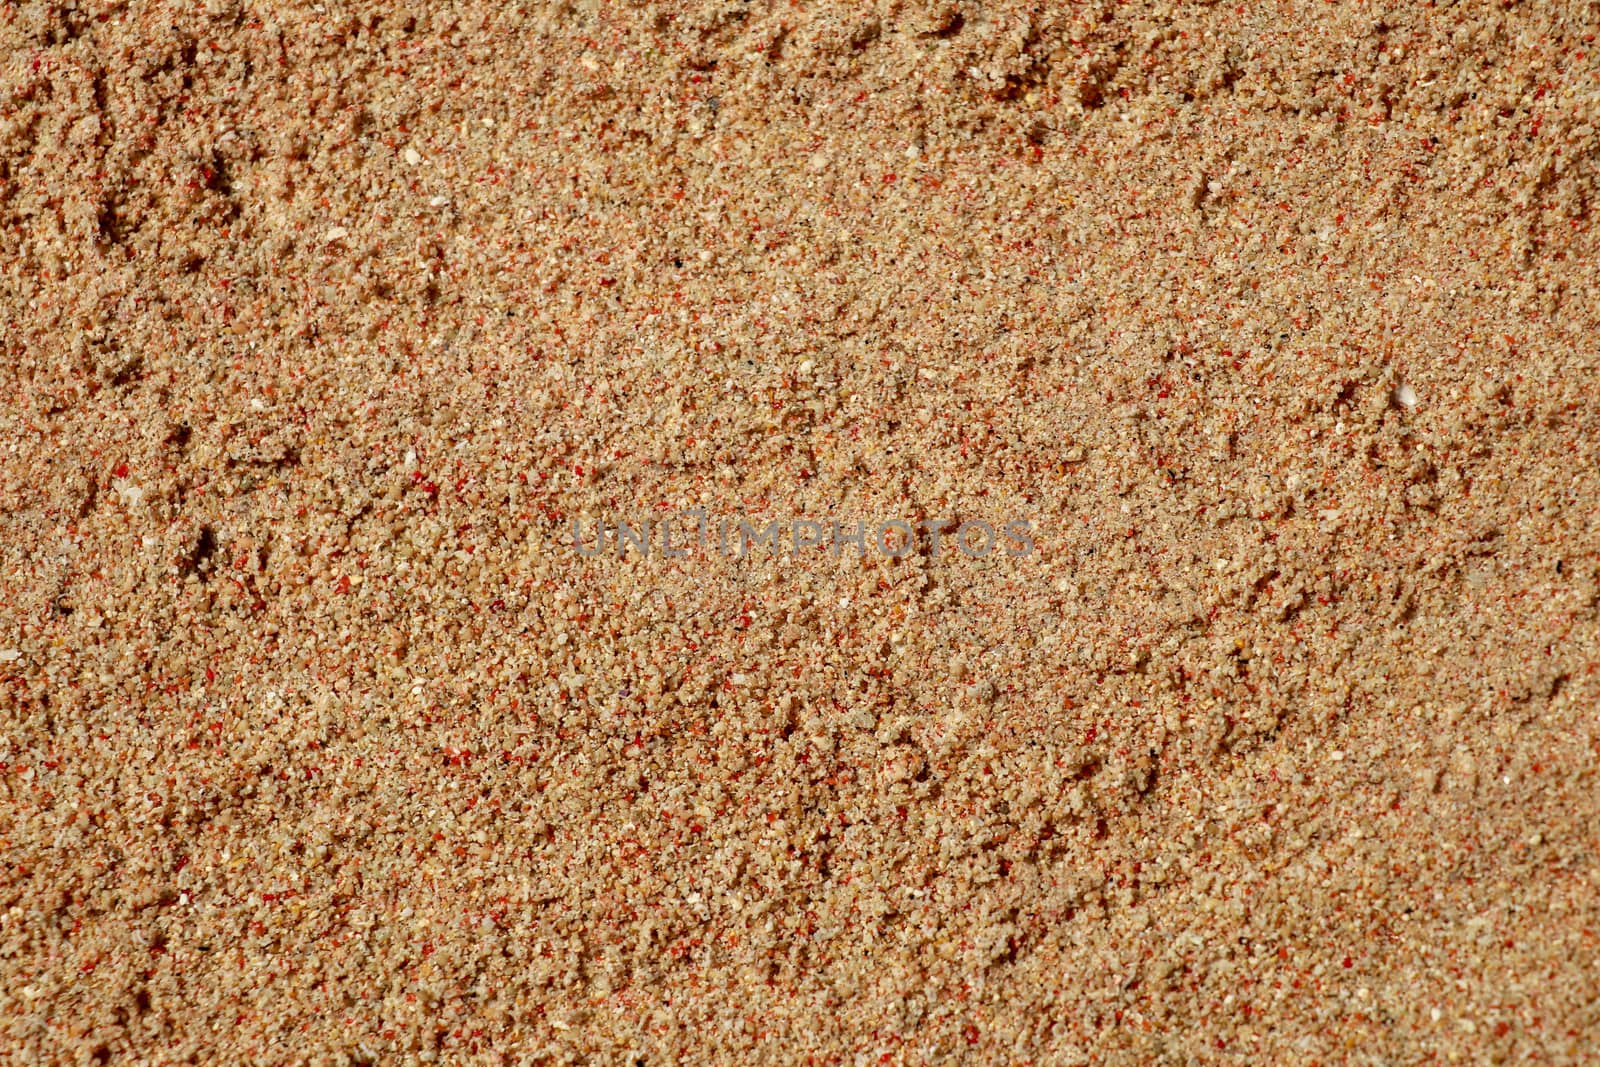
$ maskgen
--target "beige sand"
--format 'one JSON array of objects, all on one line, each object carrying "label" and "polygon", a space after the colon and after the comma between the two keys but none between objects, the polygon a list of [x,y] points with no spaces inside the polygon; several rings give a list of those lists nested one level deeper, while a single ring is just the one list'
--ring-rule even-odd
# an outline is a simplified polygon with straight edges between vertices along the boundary
[{"label": "beige sand", "polygon": [[[1600,53],[1594,4],[740,3],[118,4],[0,7],[0,859],[0,1063],[1593,1063],[1599,1055],[1600,317],[1595,212]],[[571,526],[698,506],[719,518],[1032,520],[1037,551],[1021,555],[579,556]]]}]

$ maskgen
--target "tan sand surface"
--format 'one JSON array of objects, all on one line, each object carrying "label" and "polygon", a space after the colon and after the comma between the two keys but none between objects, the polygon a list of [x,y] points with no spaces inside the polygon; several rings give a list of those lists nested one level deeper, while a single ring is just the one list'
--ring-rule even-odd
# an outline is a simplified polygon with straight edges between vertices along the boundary
[{"label": "tan sand surface", "polygon": [[[1600,187],[1600,10],[1594,3],[746,2],[170,3],[26,0],[0,9],[0,1064],[1592,1064],[1600,1061]],[[642,522],[704,512],[686,554],[578,550],[597,523]],[[794,546],[796,521],[912,525],[910,552]],[[921,524],[948,519],[997,531],[987,556],[934,546]],[[779,550],[723,551],[739,524],[782,523]]]}]

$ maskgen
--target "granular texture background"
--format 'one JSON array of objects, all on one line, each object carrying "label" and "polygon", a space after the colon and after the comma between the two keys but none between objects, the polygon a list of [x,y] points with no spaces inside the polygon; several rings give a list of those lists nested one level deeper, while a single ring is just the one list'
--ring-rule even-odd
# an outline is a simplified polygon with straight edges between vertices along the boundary
[{"label": "granular texture background", "polygon": [[[7,1063],[1591,1063],[1599,1053],[1600,288],[1596,287],[1600,16],[1594,3],[707,3],[177,4],[84,0],[0,8],[0,1059]],[[692,507],[730,518],[1032,520],[1037,551],[972,559],[958,553],[580,556],[571,528]]]}]

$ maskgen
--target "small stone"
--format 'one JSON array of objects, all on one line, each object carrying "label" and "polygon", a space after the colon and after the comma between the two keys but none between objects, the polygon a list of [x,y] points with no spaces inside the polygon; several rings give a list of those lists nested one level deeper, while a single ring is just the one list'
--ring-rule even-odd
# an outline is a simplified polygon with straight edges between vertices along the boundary
[{"label": "small stone", "polygon": [[404,158],[406,163],[413,166],[419,165],[423,160],[422,154],[412,147],[407,147],[404,153]]},{"label": "small stone", "polygon": [[1393,391],[1392,396],[1393,401],[1397,406],[1409,410],[1415,407],[1418,402],[1418,397],[1414,389],[1409,384],[1402,384]]}]

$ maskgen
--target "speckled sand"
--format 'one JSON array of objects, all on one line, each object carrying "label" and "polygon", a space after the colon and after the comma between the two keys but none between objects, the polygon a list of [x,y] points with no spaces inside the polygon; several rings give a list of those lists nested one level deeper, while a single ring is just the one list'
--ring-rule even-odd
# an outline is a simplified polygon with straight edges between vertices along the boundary
[{"label": "speckled sand", "polygon": [[[1600,14],[1594,4],[742,3],[169,4],[83,1],[0,5],[0,1064],[1590,1064],[1600,1060],[1600,229]],[[1033,552],[911,553],[579,554],[572,530],[694,508],[717,520],[1031,522]]]}]

